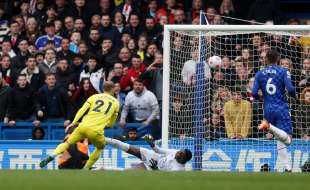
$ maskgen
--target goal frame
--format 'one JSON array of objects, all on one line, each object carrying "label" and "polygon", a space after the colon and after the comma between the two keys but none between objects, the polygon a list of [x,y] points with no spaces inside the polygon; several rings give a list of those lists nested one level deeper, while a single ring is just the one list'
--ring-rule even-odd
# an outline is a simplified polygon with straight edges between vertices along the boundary
[{"label": "goal frame", "polygon": [[169,84],[170,74],[170,32],[173,31],[221,31],[225,32],[226,31],[254,32],[252,31],[259,32],[275,32],[304,31],[310,31],[310,25],[164,25],[164,32],[163,55],[163,93],[162,116],[162,148],[169,148],[169,109],[170,105],[169,98],[170,88]]}]

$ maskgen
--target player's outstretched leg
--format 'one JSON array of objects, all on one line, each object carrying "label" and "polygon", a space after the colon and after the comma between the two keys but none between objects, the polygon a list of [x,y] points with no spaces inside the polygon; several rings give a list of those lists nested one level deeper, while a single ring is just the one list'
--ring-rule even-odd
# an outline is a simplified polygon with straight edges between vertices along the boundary
[{"label": "player's outstretched leg", "polygon": [[124,151],[141,159],[141,156],[140,149],[123,142],[115,139],[109,138],[105,138],[106,143],[111,145],[112,146],[116,148],[122,149]]},{"label": "player's outstretched leg", "polygon": [[54,160],[56,156],[62,153],[68,149],[70,145],[68,144],[70,143],[65,142],[60,144],[59,144],[55,150],[54,149],[53,153],[46,158],[40,162],[40,168],[41,168],[45,167],[48,163]]},{"label": "player's outstretched leg", "polygon": [[86,163],[84,167],[84,169],[91,169],[91,168],[96,161],[98,160],[103,149],[102,148],[100,149],[96,148],[91,154],[88,161]]},{"label": "player's outstretched leg", "polygon": [[285,168],[285,171],[291,171],[291,166],[289,163],[289,154],[287,150],[287,144],[288,146],[291,142],[291,137],[284,131],[274,126],[267,121],[265,120],[263,120],[259,126],[258,129],[261,130],[265,130],[270,132],[278,139],[277,141],[277,145],[278,159],[281,161]]},{"label": "player's outstretched leg", "polygon": [[289,135],[284,131],[274,126],[267,121],[268,120],[263,120],[259,126],[258,127],[259,130],[265,130],[270,132],[280,141],[287,145],[289,145],[291,143],[291,139]]}]

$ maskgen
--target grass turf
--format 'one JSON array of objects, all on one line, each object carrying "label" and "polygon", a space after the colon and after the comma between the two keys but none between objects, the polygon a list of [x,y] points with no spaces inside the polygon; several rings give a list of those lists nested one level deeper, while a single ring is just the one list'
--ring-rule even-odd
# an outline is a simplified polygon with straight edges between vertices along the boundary
[{"label": "grass turf", "polygon": [[281,190],[304,189],[309,189],[309,185],[310,175],[299,173],[243,173],[209,172],[156,172],[134,171],[85,171],[77,170],[55,171],[7,170],[0,170],[0,190],[32,190],[36,189],[47,190],[60,190],[64,189],[69,190],[110,190],[114,189],[121,190],[175,190],[181,190],[185,189],[192,190],[197,189],[201,190],[210,189],[226,190],[230,189],[237,190],[243,189],[252,190],[270,190],[277,189]]}]

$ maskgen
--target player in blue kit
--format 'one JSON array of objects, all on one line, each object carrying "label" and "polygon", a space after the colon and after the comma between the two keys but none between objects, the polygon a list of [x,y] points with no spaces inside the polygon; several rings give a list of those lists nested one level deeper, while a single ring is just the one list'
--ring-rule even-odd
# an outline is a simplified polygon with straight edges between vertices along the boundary
[{"label": "player in blue kit", "polygon": [[289,163],[289,155],[287,151],[287,147],[291,142],[292,136],[292,122],[286,95],[286,89],[289,95],[296,98],[295,88],[292,83],[290,73],[288,70],[277,65],[277,63],[279,60],[279,53],[275,50],[269,50],[266,55],[266,60],[267,66],[262,70],[257,72],[255,78],[253,89],[253,94],[254,98],[259,99],[259,91],[261,89],[264,100],[264,119],[258,127],[259,130],[266,130],[272,133],[277,139],[278,160],[284,165],[284,171],[291,171],[291,167]]}]

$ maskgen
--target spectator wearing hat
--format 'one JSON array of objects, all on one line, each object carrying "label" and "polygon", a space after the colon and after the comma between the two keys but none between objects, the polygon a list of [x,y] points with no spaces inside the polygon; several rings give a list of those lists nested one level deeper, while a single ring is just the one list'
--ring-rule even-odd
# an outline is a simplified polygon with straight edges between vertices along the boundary
[{"label": "spectator wearing hat", "polygon": [[55,50],[51,49],[47,49],[45,52],[44,59],[43,63],[39,64],[38,65],[40,69],[45,73],[43,74],[51,73],[55,73],[57,68],[56,54]]},{"label": "spectator wearing hat", "polygon": [[75,73],[75,77],[74,82],[76,84],[78,84],[80,80],[80,74],[83,70],[85,65],[82,58],[80,54],[75,54],[74,56],[73,54],[72,64],[69,65],[70,72]]},{"label": "spectator wearing hat", "polygon": [[31,88],[36,91],[44,84],[45,77],[44,73],[40,70],[36,63],[36,59],[34,55],[33,57],[32,55],[28,57],[27,56],[26,63],[26,67],[23,69],[22,69],[20,73],[23,74],[27,75],[26,76],[27,81]]},{"label": "spectator wearing hat", "polygon": [[27,81],[27,76],[24,74],[19,74],[17,80],[17,84],[11,91],[9,95],[8,117],[10,126],[14,126],[17,120],[18,121],[34,121],[34,125],[37,126],[41,123],[37,120],[37,117],[41,116],[40,107],[36,94],[36,93],[30,86]]},{"label": "spectator wearing hat", "polygon": [[20,39],[18,43],[18,50],[19,50],[16,56],[12,59],[13,67],[17,69],[18,70],[20,70],[26,67],[27,56],[28,58],[30,54],[28,50],[29,46],[28,41],[25,39]]},{"label": "spectator wearing hat", "polygon": [[225,103],[224,108],[224,113],[225,125],[226,131],[228,138],[235,139],[244,139],[248,137],[251,131],[251,127],[252,109],[251,104],[249,101],[245,100],[242,99],[241,88],[239,87],[235,87],[232,91],[232,100],[229,101]]},{"label": "spectator wearing hat", "polygon": [[4,122],[7,123],[8,121],[8,102],[9,96],[11,89],[10,87],[5,84],[3,78],[2,79],[2,75],[0,72],[0,122]]},{"label": "spectator wearing hat", "polygon": [[45,25],[45,29],[46,35],[41,36],[36,40],[35,44],[37,49],[39,50],[43,50],[46,45],[49,40],[50,42],[50,40],[54,42],[56,49],[60,49],[61,47],[61,39],[63,39],[59,36],[55,35],[55,26],[53,22],[50,22]]}]

